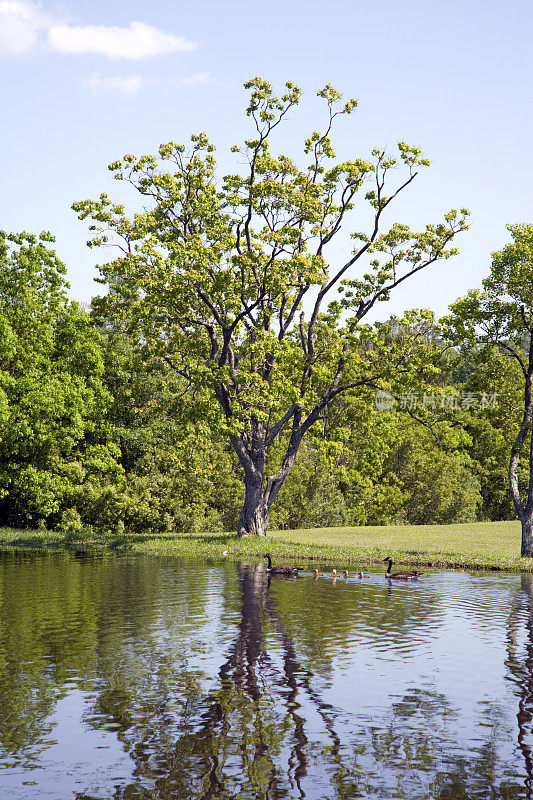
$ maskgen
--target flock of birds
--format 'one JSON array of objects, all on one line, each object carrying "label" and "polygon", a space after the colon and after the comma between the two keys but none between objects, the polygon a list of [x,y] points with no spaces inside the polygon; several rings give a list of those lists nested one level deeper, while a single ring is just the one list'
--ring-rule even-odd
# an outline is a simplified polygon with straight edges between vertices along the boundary
[{"label": "flock of birds", "polygon": [[[407,571],[391,572],[393,561],[389,555],[383,561],[388,563],[388,567],[384,577],[388,580],[400,580],[404,581],[415,580],[424,573],[416,571]],[[302,569],[298,567],[284,566],[272,566],[272,558],[270,553],[266,553],[265,557],[268,561],[267,573],[270,575],[275,575],[287,577],[296,577]],[[368,574],[361,572],[354,574],[350,574],[346,568],[343,574],[344,579],[355,578],[362,579],[366,577],[371,577]],[[316,578],[330,574],[334,579],[340,577],[335,568],[331,573],[322,573],[315,569],[312,574]]]}]

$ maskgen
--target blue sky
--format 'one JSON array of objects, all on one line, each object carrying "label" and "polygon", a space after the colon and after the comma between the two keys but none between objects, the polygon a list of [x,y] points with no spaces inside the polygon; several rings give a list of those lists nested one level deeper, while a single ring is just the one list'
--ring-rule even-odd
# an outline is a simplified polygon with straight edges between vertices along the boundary
[{"label": "blue sky", "polygon": [[86,248],[87,229],[70,209],[71,203],[106,192],[123,197],[107,170],[107,164],[125,153],[153,152],[160,142],[186,140],[191,133],[204,129],[217,146],[221,162],[229,164],[228,148],[248,134],[243,81],[258,74],[278,87],[290,79],[304,88],[304,102],[279,134],[279,149],[292,152],[320,120],[315,91],[327,82],[359,100],[359,109],[338,128],[338,152],[342,157],[363,156],[374,146],[392,147],[398,139],[421,146],[432,162],[390,218],[419,225],[434,221],[452,207],[467,207],[472,211],[471,230],[460,238],[461,255],[405,283],[392,302],[380,309],[382,317],[405,308],[427,306],[442,315],[451,301],[479,282],[489,269],[490,254],[508,241],[506,223],[533,222],[532,104],[531,96],[533,4],[524,0],[450,0],[446,3],[429,0],[379,0],[332,0],[328,3],[306,0],[162,2],[34,2],[28,0],[0,0],[0,62],[2,93],[0,227],[9,230],[51,230],[57,238],[57,251],[67,264],[73,297],[87,302],[96,290],[94,263],[106,256]]}]

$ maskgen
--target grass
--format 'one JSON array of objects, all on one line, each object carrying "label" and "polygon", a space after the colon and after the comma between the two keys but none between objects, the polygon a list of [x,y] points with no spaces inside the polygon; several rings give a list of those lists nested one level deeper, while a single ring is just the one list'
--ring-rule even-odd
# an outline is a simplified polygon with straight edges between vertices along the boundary
[{"label": "grass", "polygon": [[453,525],[352,527],[283,531],[271,531],[267,539],[248,537],[238,539],[234,533],[206,533],[161,535],[153,536],[134,534],[118,536],[111,534],[88,538],[78,534],[33,530],[0,529],[0,548],[66,548],[79,550],[97,548],[167,555],[181,555],[238,558],[249,557],[262,558],[268,549],[275,559],[290,559],[296,565],[331,565],[340,569],[349,565],[378,563],[389,554],[397,564],[450,568],[501,570],[533,572],[533,559],[520,559],[521,528],[518,522],[480,522]]}]

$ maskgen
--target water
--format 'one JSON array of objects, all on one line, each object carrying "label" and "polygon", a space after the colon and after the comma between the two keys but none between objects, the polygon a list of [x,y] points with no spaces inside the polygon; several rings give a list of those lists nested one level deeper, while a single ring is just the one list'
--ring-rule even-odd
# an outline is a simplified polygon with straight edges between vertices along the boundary
[{"label": "water", "polygon": [[387,585],[381,572],[361,580],[304,577],[267,580],[262,565],[111,555],[88,558],[71,553],[0,553],[0,796],[16,800],[165,800],[187,798],[308,798],[314,800],[340,798],[392,798],[457,800],[533,798],[533,579],[504,574],[428,573],[416,583]]}]

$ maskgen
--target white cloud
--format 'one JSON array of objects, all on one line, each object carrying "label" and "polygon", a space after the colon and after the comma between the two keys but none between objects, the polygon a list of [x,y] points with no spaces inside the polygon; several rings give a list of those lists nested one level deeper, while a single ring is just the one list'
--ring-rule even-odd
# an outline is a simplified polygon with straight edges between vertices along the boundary
[{"label": "white cloud", "polygon": [[165,33],[150,25],[133,21],[128,27],[106,26],[74,26],[66,24],[57,24],[50,27],[48,34],[48,44],[53,50],[66,54],[95,53],[113,58],[140,59],[172,52],[184,52],[196,49],[198,44],[183,37]]},{"label": "white cloud", "polygon": [[208,71],[198,72],[186,77],[176,79],[172,82],[177,86],[187,88],[194,88],[215,83],[215,81]]},{"label": "white cloud", "polygon": [[[136,95],[139,91],[147,86],[156,84],[161,85],[161,81],[147,78],[137,74],[133,74],[126,76],[111,76],[94,73],[82,81],[83,85],[87,87],[94,96],[119,95],[130,98]],[[169,82],[171,86],[187,88],[195,88],[216,83],[216,82],[208,71],[203,71],[181,78],[173,79]]]},{"label": "white cloud", "polygon": [[167,33],[143,22],[133,21],[126,27],[100,25],[96,26],[73,25],[58,16],[45,11],[40,3],[29,0],[0,0],[0,54],[11,56],[26,53],[38,47],[43,47],[62,54],[90,54],[101,55],[111,58],[136,60],[173,52],[187,52],[197,49],[198,44],[183,37]]},{"label": "white cloud", "polygon": [[137,74],[126,76],[107,76],[94,73],[84,81],[84,85],[88,87],[91,93],[95,95],[102,95],[109,94],[120,95],[131,98],[135,95],[144,87],[153,82]]},{"label": "white cloud", "polygon": [[38,4],[22,0],[0,0],[0,53],[11,56],[20,55],[31,50],[38,44],[42,34],[45,33],[50,24],[50,19]]}]

